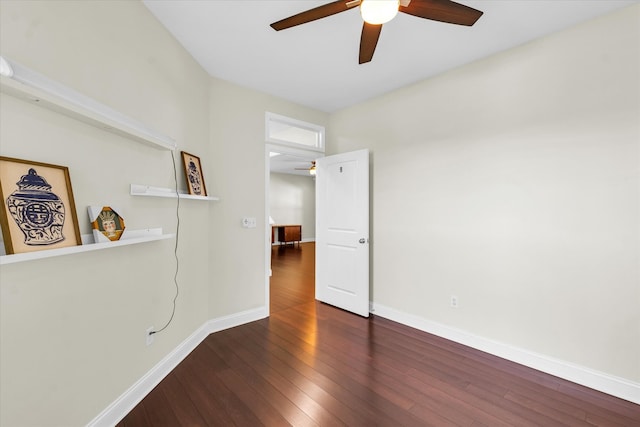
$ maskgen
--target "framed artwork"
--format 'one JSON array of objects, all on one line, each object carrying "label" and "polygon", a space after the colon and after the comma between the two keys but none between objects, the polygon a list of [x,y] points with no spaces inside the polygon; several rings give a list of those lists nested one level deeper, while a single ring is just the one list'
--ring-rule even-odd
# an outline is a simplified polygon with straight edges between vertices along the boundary
[{"label": "framed artwork", "polygon": [[89,206],[88,211],[91,224],[93,229],[94,241],[97,243],[101,242],[116,241],[120,239],[125,229],[125,223],[123,218],[110,206]]},{"label": "framed artwork", "polygon": [[0,208],[0,221],[6,253],[13,254],[80,245],[82,244],[69,172],[67,167],[32,161],[4,157],[0,157],[0,197],[2,202]]},{"label": "framed artwork", "polygon": [[186,181],[188,189],[188,193],[192,195],[207,196],[207,194],[201,166],[200,158],[194,155],[181,151],[181,154],[184,168]]}]

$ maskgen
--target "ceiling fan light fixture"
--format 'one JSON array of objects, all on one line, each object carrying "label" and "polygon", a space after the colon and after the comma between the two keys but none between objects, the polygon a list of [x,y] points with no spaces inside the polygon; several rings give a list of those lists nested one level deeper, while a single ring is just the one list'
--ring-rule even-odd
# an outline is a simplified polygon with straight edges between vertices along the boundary
[{"label": "ceiling fan light fixture", "polygon": [[366,22],[373,25],[380,25],[388,22],[394,18],[397,14],[399,9],[399,0],[362,0],[360,8],[362,19]]}]

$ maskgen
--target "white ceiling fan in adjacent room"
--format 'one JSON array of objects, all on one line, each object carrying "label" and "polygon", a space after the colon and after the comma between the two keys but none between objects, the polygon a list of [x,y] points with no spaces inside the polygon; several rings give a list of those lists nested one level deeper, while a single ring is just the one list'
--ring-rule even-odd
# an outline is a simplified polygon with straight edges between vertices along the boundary
[{"label": "white ceiling fan in adjacent room", "polygon": [[286,153],[271,152],[269,164],[270,172],[275,173],[280,173],[297,175],[302,176],[315,176],[315,159],[310,155],[303,156]]},{"label": "white ceiling fan in adjacent room", "polygon": [[309,167],[299,168],[295,168],[295,170],[301,170],[308,171],[309,175],[314,176],[316,175],[316,163],[315,161],[311,161],[311,166]]}]

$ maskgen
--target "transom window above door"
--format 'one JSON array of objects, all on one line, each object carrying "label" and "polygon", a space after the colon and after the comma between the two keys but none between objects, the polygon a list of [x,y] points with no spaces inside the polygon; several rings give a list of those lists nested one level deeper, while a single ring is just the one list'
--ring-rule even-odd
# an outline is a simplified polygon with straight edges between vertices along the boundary
[{"label": "transom window above door", "polygon": [[269,143],[301,148],[322,152],[324,152],[325,146],[325,128],[322,126],[283,116],[268,112],[265,112],[265,126],[266,142]]}]

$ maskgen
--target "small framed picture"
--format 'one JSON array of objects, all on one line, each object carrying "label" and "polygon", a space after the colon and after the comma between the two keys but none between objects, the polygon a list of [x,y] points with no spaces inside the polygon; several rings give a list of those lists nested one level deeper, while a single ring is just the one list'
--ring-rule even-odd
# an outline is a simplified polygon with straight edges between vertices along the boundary
[{"label": "small framed picture", "polygon": [[109,206],[88,206],[88,213],[93,230],[94,240],[96,243],[112,241],[116,241],[120,239],[125,229],[125,224],[124,219],[120,216],[116,210]]},{"label": "small framed picture", "polygon": [[13,254],[80,245],[82,244],[69,172],[67,167],[32,161],[4,157],[0,157],[0,197],[2,201],[0,208],[0,221],[6,254]]},{"label": "small framed picture", "polygon": [[194,155],[181,151],[182,158],[189,195],[207,196],[207,193],[201,166],[200,158]]}]

